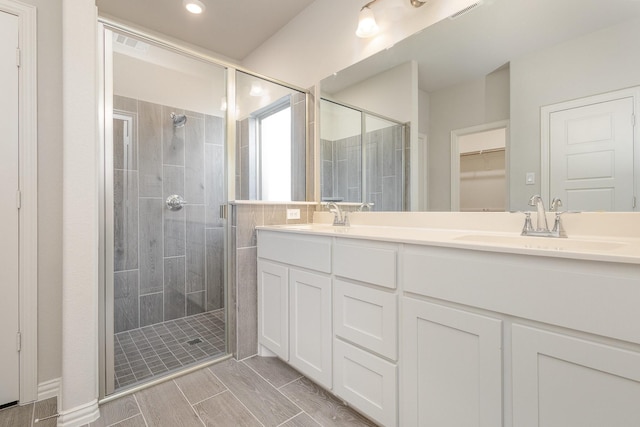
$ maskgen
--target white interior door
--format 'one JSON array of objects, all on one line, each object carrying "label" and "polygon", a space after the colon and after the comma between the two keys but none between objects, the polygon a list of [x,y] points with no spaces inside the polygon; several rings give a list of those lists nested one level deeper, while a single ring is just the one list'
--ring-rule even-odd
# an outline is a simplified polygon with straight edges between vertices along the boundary
[{"label": "white interior door", "polygon": [[19,355],[16,343],[18,328],[18,212],[16,201],[18,186],[18,68],[16,62],[16,50],[18,46],[18,17],[0,11],[0,136],[0,208],[0,234],[2,241],[0,248],[0,283],[2,284],[0,294],[0,405],[19,400]]},{"label": "white interior door", "polygon": [[552,112],[549,119],[550,163],[550,198],[557,197],[562,199],[564,208],[569,210],[590,211],[634,211],[634,100],[631,96],[618,99],[595,103],[586,100],[584,105]]}]

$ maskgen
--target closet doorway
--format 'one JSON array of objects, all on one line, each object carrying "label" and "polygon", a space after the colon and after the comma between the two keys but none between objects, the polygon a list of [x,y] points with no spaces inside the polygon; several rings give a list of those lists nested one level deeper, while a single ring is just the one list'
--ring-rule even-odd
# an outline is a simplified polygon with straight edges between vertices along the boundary
[{"label": "closet doorway", "polygon": [[506,151],[508,146],[509,125],[507,121],[500,121],[452,131],[451,138],[451,210],[467,212],[500,212],[505,210],[508,205],[508,195]]}]

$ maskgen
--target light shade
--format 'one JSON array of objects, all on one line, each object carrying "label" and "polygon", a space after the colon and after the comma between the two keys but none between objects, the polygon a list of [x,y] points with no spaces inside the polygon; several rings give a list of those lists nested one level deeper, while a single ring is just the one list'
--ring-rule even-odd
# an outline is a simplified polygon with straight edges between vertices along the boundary
[{"label": "light shade", "polygon": [[377,33],[379,29],[374,16],[373,11],[369,7],[365,6],[361,10],[359,14],[359,18],[358,25],[356,32],[356,36],[363,38],[371,37]]},{"label": "light shade", "polygon": [[257,82],[252,82],[249,95],[254,97],[261,96],[264,94],[264,88]]},{"label": "light shade", "polygon": [[183,4],[184,6],[189,12],[194,14],[198,14],[202,13],[205,9],[205,5],[199,0],[183,0]]}]

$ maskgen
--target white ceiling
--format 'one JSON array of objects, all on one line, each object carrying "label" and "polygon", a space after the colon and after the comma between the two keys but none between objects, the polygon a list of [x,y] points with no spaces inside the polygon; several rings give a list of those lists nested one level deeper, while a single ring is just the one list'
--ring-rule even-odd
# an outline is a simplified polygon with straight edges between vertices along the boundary
[{"label": "white ceiling", "polygon": [[228,58],[239,62],[274,34],[315,0],[201,0],[206,6],[205,12],[199,16],[189,13],[182,7],[182,0],[95,0],[100,14],[106,15],[156,31],[222,55]]}]

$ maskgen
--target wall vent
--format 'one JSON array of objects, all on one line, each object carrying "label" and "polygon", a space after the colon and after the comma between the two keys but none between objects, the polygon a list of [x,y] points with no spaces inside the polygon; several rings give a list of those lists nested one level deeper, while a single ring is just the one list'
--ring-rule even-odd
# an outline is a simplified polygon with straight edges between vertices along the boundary
[{"label": "wall vent", "polygon": [[452,20],[459,18],[459,17],[468,13],[480,6],[483,2],[482,0],[472,4],[465,8],[455,13],[448,18]]}]

